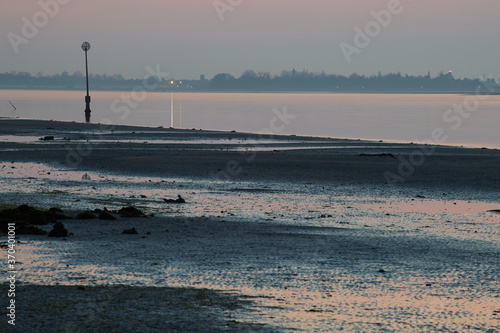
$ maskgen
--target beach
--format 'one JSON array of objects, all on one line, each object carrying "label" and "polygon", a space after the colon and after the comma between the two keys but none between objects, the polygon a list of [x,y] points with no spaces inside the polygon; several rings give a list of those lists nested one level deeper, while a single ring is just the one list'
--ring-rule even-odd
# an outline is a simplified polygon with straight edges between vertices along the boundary
[{"label": "beach", "polygon": [[[6,208],[25,204],[42,209],[56,207],[72,218],[82,211],[109,210],[118,220],[74,219],[61,220],[71,234],[57,239],[39,235],[17,235],[17,290],[16,326],[1,322],[8,331],[81,332],[166,332],[290,332],[294,331],[335,332],[500,332],[499,270],[500,246],[500,150],[317,137],[95,124],[4,118],[0,120],[0,203]],[[146,217],[121,217],[117,210],[131,206],[138,208]],[[4,283],[0,302],[8,305],[8,285]],[[138,234],[122,234],[133,227]],[[52,223],[39,227],[50,232]]]}]

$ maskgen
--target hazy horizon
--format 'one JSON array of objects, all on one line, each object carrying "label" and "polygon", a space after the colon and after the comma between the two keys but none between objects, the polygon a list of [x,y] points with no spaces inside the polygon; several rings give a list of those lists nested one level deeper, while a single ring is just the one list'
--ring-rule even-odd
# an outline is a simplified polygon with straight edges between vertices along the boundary
[{"label": "hazy horizon", "polygon": [[[488,76],[500,77],[498,59],[500,43],[493,43],[500,28],[497,16],[500,3],[486,0],[472,2],[463,0],[433,2],[429,0],[412,1],[374,0],[367,4],[361,1],[341,0],[334,2],[323,0],[300,1],[226,0],[215,0],[166,3],[161,1],[147,0],[140,2],[110,0],[105,2],[94,0],[83,2],[67,0],[43,0],[35,2],[22,0],[8,3],[0,15],[0,25],[3,37],[0,43],[0,72],[20,71],[49,74],[84,71],[84,54],[80,47],[82,41],[89,41],[92,47],[89,53],[89,71],[94,74],[120,74],[127,78],[140,78],[147,74],[146,66],[156,67],[176,78],[198,79],[201,73],[208,78],[223,72],[238,76],[248,69],[276,74],[282,71],[292,69],[343,75],[357,74],[366,75],[401,72],[411,75],[425,75],[429,70],[433,75],[452,70],[456,78]],[[355,40],[357,26],[370,40]],[[377,20],[373,13],[391,13],[389,18],[383,15]],[[350,46],[350,56],[346,58],[345,45]]]}]

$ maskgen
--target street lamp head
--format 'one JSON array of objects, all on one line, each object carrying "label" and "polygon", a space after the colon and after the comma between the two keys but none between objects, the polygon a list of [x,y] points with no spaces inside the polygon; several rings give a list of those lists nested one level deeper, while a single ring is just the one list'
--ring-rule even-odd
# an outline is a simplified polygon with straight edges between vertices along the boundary
[{"label": "street lamp head", "polygon": [[91,46],[90,43],[89,43],[85,41],[81,46],[84,51],[86,51],[90,50]]}]

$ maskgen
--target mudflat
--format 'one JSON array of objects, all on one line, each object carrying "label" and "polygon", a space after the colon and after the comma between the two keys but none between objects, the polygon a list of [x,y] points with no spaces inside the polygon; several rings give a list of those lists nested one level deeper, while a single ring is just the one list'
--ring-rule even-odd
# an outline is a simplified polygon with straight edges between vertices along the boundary
[{"label": "mudflat", "polygon": [[[50,332],[135,331],[282,331],[461,331],[499,332],[498,272],[500,247],[500,174],[500,154],[498,150],[322,138],[195,130],[118,126],[18,119],[0,119],[0,164],[1,204],[11,206],[27,204],[44,209],[57,206],[73,219],[61,220],[71,234],[62,238],[32,235],[18,235],[19,328]],[[107,209],[117,220],[76,219],[79,212]],[[123,217],[116,212],[127,205],[139,208],[146,217]],[[6,293],[2,292],[1,302],[7,304]],[[186,203],[174,201],[180,194]],[[60,315],[50,317],[52,307]],[[122,233],[133,228],[138,234]],[[50,231],[52,224],[39,227]]]},{"label": "mudflat", "polygon": [[473,149],[458,147],[422,145],[324,138],[192,130],[121,126],[50,121],[11,119],[0,119],[1,135],[54,137],[54,141],[24,142],[2,142],[1,159],[5,161],[53,162],[75,167],[166,177],[191,177],[227,180],[263,180],[271,182],[305,180],[343,185],[354,184],[365,184],[392,185],[387,187],[444,188],[484,193],[500,191],[500,151],[495,149]]}]

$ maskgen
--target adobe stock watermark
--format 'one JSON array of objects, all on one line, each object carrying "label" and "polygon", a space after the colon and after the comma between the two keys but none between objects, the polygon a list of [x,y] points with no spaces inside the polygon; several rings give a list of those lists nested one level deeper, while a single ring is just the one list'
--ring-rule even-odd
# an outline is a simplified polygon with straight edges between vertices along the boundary
[{"label": "adobe stock watermark", "polygon": [[214,0],[212,4],[221,22],[225,21],[225,15],[232,12],[244,2],[244,0]]},{"label": "adobe stock watermark", "polygon": [[[110,107],[112,113],[119,115],[120,120],[124,120],[129,116],[130,112],[138,107],[140,102],[144,101],[147,97],[149,92],[155,91],[165,80],[171,73],[161,71],[160,66],[157,64],[155,70],[149,66],[146,67],[147,75],[145,75],[142,81],[142,85],[135,86],[130,93],[122,93],[120,98],[113,100]],[[89,141],[79,142],[75,148],[67,148],[66,163],[69,167],[76,167],[81,164],[83,158],[88,156],[93,152],[92,143]],[[103,118],[99,123],[99,129],[101,132],[113,130],[115,126],[109,118]],[[99,136],[97,140],[102,139],[102,133],[100,138]]]},{"label": "adobe stock watermark", "polygon": [[41,9],[34,13],[31,18],[24,16],[21,18],[22,24],[21,31],[21,35],[12,32],[8,32],[7,36],[15,53],[18,54],[20,50],[19,47],[24,44],[28,44],[30,40],[36,37],[41,29],[43,29],[49,23],[50,19],[58,15],[62,6],[68,4],[72,0],[42,0],[38,1],[39,8]]},{"label": "adobe stock watermark", "polygon": [[8,225],[7,256],[8,278],[6,279],[8,282],[8,290],[7,295],[9,299],[7,309],[8,324],[14,326],[16,325],[16,282],[18,279],[16,265],[17,256],[16,251],[16,226],[14,222],[9,222]]},{"label": "adobe stock watermark", "polygon": [[[261,140],[265,137],[270,139],[275,134],[282,133],[285,129],[297,115],[289,114],[286,107],[281,111],[275,107],[272,111],[274,116],[270,119],[268,128],[264,128],[260,130],[257,140]],[[241,161],[235,160],[231,160],[226,163],[225,169],[210,173],[211,178],[218,180],[228,180],[241,174],[243,170],[241,166]],[[245,157],[244,161],[248,163],[254,161],[258,152],[250,150],[250,155]],[[248,154],[248,151],[241,151],[240,154],[244,155]],[[254,147],[259,146],[256,143]]]},{"label": "adobe stock watermark", "polygon": [[400,0],[389,0],[386,10],[385,8],[377,12],[373,10],[370,13],[374,20],[372,20],[366,23],[363,29],[357,26],[354,29],[355,34],[352,45],[346,42],[342,42],[339,46],[348,64],[352,63],[352,58],[355,54],[359,55],[362,51],[364,49],[368,47],[373,39],[379,36],[383,28],[387,28],[390,24],[394,16],[400,14],[404,8]]},{"label": "adobe stock watermark", "polygon": [[[443,144],[448,140],[449,136],[442,127],[435,127],[431,133],[430,138],[423,141],[430,145],[419,145],[418,148],[411,152],[407,159],[400,155],[396,158],[400,161],[396,174],[387,170],[384,174],[384,177],[387,183],[391,185],[404,182],[415,173],[416,168],[424,164],[426,157],[433,155],[437,149],[436,145]],[[449,126],[451,132],[459,130],[465,120],[480,108],[480,102],[489,99],[490,95],[481,93],[481,87],[478,87],[473,95],[465,97],[462,103],[455,105],[444,112],[441,119]],[[493,93],[496,89],[487,81],[482,83],[489,93]]]}]

